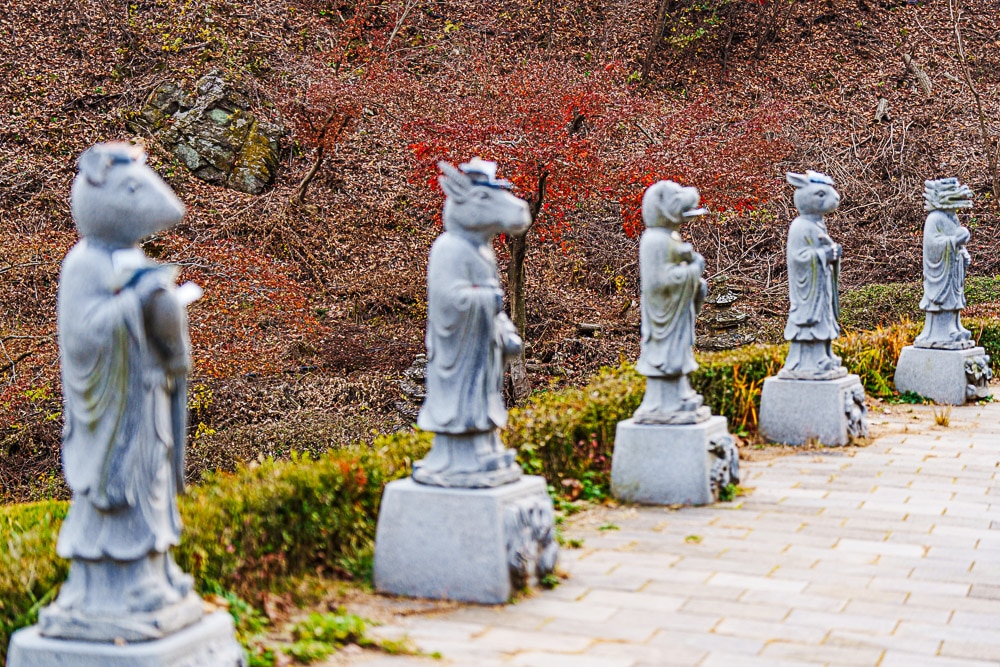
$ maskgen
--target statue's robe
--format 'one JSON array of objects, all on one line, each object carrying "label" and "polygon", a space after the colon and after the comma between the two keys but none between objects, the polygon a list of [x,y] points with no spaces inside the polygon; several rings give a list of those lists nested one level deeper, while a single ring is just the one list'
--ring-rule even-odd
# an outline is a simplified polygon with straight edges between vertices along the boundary
[{"label": "statue's robe", "polygon": [[153,552],[164,553],[179,542],[180,522],[177,506],[178,475],[167,380],[148,344],[141,303],[130,281],[139,272],[156,268],[137,248],[115,252],[97,242],[83,240],[72,249],[63,263],[58,294],[60,318],[58,335],[62,359],[64,407],[63,465],[74,499],[59,536],[56,553],[68,559],[135,561]]},{"label": "statue's robe", "polygon": [[454,232],[444,232],[433,244],[428,261],[428,312],[426,336],[427,357],[426,396],[418,418],[418,426],[425,431],[454,434],[488,431],[507,426],[507,411],[501,394],[504,368],[504,339],[514,328],[506,314],[496,306],[500,286],[494,253],[489,245],[477,245]]},{"label": "statue's robe", "polygon": [[789,229],[787,247],[787,257],[790,303],[790,310],[783,338],[792,341],[828,341],[836,339],[841,332],[834,310],[835,289],[833,267],[827,260],[828,248],[832,245],[823,222],[812,221],[800,216],[793,221]]},{"label": "statue's robe", "polygon": [[692,348],[695,342],[695,319],[705,297],[705,285],[701,278],[701,267],[696,263],[684,261],[681,256],[684,249],[690,251],[690,246],[682,241],[676,232],[656,226],[644,232],[640,241],[641,325],[642,344],[636,369],[646,377],[672,377],[689,374],[698,368]]},{"label": "statue's robe", "polygon": [[951,311],[959,311],[966,306],[964,284],[968,260],[964,248],[964,244],[957,241],[956,236],[961,227],[955,215],[943,211],[937,210],[930,213],[925,221],[923,244],[923,274],[924,294],[920,304],[921,309],[928,312]]}]

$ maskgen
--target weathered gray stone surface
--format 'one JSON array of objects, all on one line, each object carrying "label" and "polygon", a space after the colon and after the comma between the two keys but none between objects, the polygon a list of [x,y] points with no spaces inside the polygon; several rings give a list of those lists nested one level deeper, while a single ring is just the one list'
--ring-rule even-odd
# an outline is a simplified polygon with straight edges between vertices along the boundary
[{"label": "weathered gray stone surface", "polygon": [[702,405],[702,398],[690,385],[687,375],[698,368],[694,355],[695,320],[707,293],[707,283],[702,277],[705,265],[704,258],[682,239],[678,231],[682,222],[707,212],[698,207],[700,196],[696,188],[681,186],[671,181],[659,181],[648,188],[643,196],[642,213],[646,228],[640,240],[641,318],[641,351],[635,368],[647,378],[646,394],[632,418],[638,423],[663,424],[687,424],[705,421],[711,416],[710,410]]},{"label": "weathered gray stone surface", "polygon": [[436,434],[428,457],[414,464],[413,477],[419,483],[448,487],[473,488],[497,486],[515,481],[522,475],[513,451],[504,447],[498,432],[507,425],[507,412],[501,390],[506,362],[521,350],[522,340],[503,308],[503,296],[491,241],[497,233],[524,233],[530,224],[529,205],[509,192],[510,183],[496,179],[496,164],[475,158],[457,168],[442,161],[441,185],[447,196],[442,216],[445,230],[432,245],[428,265],[427,361],[424,402],[418,418],[418,427]]},{"label": "weathered gray stone surface", "polygon": [[823,216],[839,207],[840,198],[831,178],[821,173],[808,170],[806,174],[787,173],[786,178],[796,188],[794,201],[799,214],[792,222],[788,232],[787,259],[789,282],[790,311],[783,337],[790,342],[789,351],[779,377],[787,379],[815,380],[840,378],[848,373],[832,350],[831,342],[839,336],[839,277],[842,248],[829,237]]},{"label": "weathered gray stone surface", "polygon": [[228,613],[220,611],[204,617],[197,623],[162,639],[144,642],[115,644],[55,639],[41,636],[36,626],[20,630],[13,635],[8,654],[8,667],[246,667],[246,657],[242,648],[235,639],[233,621]]},{"label": "weathered gray stone surface", "polygon": [[[83,239],[71,249],[62,265],[57,301],[57,318],[64,401],[63,468],[73,498],[55,548],[60,557],[71,560],[69,574],[54,602],[39,611],[39,623],[21,637],[34,648],[8,663],[17,667],[85,664],[85,656],[99,656],[94,665],[226,665],[209,652],[196,659],[193,652],[180,660],[176,641],[159,642],[197,625],[194,639],[215,628],[224,634],[202,637],[206,645],[235,646],[232,625],[201,624],[202,602],[193,591],[193,580],[173,562],[170,550],[179,543],[181,526],[176,497],[183,490],[187,400],[186,376],[191,365],[185,306],[201,294],[196,285],[175,286],[176,269],[150,261],[137,245],[141,238],[172,227],[186,210],[167,185],[146,164],[142,149],[121,142],[95,145],[81,155],[71,194],[71,211]],[[151,642],[144,652],[122,651],[121,642]],[[82,650],[76,640],[90,642],[94,648]],[[27,640],[40,635],[57,641]]]},{"label": "weathered gray stone surface", "polygon": [[396,595],[495,604],[506,603],[513,592],[553,571],[558,554],[551,502],[544,479],[537,476],[523,476],[516,482],[492,488],[476,489],[444,488],[420,484],[411,479],[398,480],[387,485],[383,496],[377,529],[374,574],[375,586],[378,591]]},{"label": "weathered gray stone surface", "polygon": [[830,446],[840,446],[849,444],[852,438],[867,437],[868,431],[864,389],[857,374],[850,374],[841,378],[830,380],[789,380],[778,377],[770,377],[765,380],[762,392],[759,425],[760,433],[770,441],[799,446],[811,440]]},{"label": "weathered gray stone surface", "polygon": [[260,194],[273,180],[279,164],[278,143],[285,131],[281,126],[256,118],[250,110],[249,100],[220,76],[213,73],[199,79],[194,94],[189,94],[173,83],[164,83],[153,91],[134,123],[137,128],[153,133],[197,178],[252,194]]},{"label": "weathered gray stone surface", "polygon": [[919,348],[958,350],[971,348],[976,344],[971,339],[971,332],[961,325],[960,314],[966,303],[964,285],[967,268],[971,259],[966,247],[971,232],[958,221],[957,210],[972,207],[972,193],[968,186],[960,184],[957,177],[925,181],[925,210],[930,211],[925,223],[923,241],[923,274],[924,294],[919,307],[926,312],[924,329],[913,345]]},{"label": "weathered gray stone surface", "polygon": [[738,457],[732,437],[728,434],[726,417],[714,416],[705,422],[687,425],[658,425],[640,424],[631,419],[620,422],[617,427],[612,466],[612,492],[615,497],[630,502],[648,504],[671,505],[675,504],[702,505],[714,502],[720,486],[739,482]]},{"label": "weathered gray stone surface", "polygon": [[992,376],[989,357],[981,347],[959,350],[929,349],[908,345],[901,351],[894,378],[896,389],[901,392],[911,391],[941,404],[960,405],[967,401],[980,399],[989,395],[989,381]]},{"label": "weathered gray stone surface", "polygon": [[63,263],[57,301],[58,338],[61,356],[64,401],[63,468],[74,499],[55,545],[59,556],[72,560],[69,575],[54,603],[40,612],[40,632],[47,636],[98,641],[152,639],[199,620],[200,608],[187,602],[194,582],[173,563],[169,550],[178,544],[181,527],[176,498],[183,486],[186,421],[186,378],[190,361],[184,295],[175,286],[176,269],[150,261],[136,245],[141,238],[175,225],[186,210],[166,184],[146,165],[143,150],[121,142],[95,145],[80,157],[78,174],[72,186],[71,210],[83,239],[71,249]]}]

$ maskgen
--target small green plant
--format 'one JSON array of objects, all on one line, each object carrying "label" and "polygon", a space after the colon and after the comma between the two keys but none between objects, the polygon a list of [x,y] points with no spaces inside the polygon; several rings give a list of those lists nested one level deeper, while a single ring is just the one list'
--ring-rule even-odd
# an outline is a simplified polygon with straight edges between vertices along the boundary
[{"label": "small green plant", "polygon": [[914,404],[918,405],[930,403],[930,400],[911,390],[908,390],[890,399],[890,402],[901,404]]},{"label": "small green plant", "polygon": [[559,585],[561,581],[560,577],[554,573],[550,573],[543,576],[539,582],[541,586],[548,589],[552,589]]},{"label": "small green plant", "polygon": [[686,543],[693,544],[699,544],[703,541],[703,537],[701,535],[691,534],[693,535],[688,535],[684,538]]},{"label": "small green plant", "polygon": [[735,499],[738,493],[738,486],[730,483],[719,489],[718,498],[720,502],[730,502]]},{"label": "small green plant", "polygon": [[340,608],[336,613],[312,613],[305,619],[294,625],[292,632],[294,642],[282,648],[282,651],[299,662],[306,664],[326,658],[344,645],[353,643],[362,646],[378,646],[377,642],[366,636],[366,620]]},{"label": "small green plant", "polygon": [[613,523],[606,523],[600,526],[599,526],[598,530],[603,531],[620,530],[619,526]]}]

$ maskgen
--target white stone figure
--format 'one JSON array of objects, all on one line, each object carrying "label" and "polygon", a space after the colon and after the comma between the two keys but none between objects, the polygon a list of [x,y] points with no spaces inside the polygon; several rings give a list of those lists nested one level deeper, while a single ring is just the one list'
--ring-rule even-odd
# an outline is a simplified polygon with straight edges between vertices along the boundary
[{"label": "white stone figure", "polygon": [[832,350],[832,341],[839,336],[839,274],[842,248],[830,238],[822,216],[838,208],[840,196],[829,176],[813,171],[802,174],[790,173],[786,175],[788,182],[796,187],[794,201],[799,214],[790,225],[787,243],[787,258],[790,300],[790,310],[784,334],[791,347],[778,378],[816,380],[841,378],[848,373]]},{"label": "white stone figure", "polygon": [[511,320],[503,310],[503,296],[491,241],[497,233],[524,233],[531,221],[527,203],[508,192],[508,182],[496,179],[496,164],[475,158],[457,168],[442,161],[440,182],[447,196],[443,212],[444,231],[432,246],[428,266],[428,298],[426,396],[418,420],[419,428],[436,433],[432,450],[425,459],[414,464],[414,481],[437,486],[477,488],[495,486],[515,481],[522,475],[514,453],[503,446],[498,431],[507,424],[507,412],[501,391],[506,361],[520,350],[522,342]]},{"label": "white stone figure", "polygon": [[705,214],[705,209],[698,208],[699,194],[697,188],[681,186],[671,181],[660,181],[649,187],[643,196],[642,211],[646,229],[640,240],[641,324],[641,352],[635,368],[647,378],[645,397],[633,416],[635,423],[679,424],[706,421],[711,415],[710,410],[702,405],[702,397],[691,388],[688,375],[698,368],[693,351],[695,340],[695,320],[707,293],[707,283],[702,277],[705,265],[703,257],[681,238],[678,230],[683,221]]},{"label": "white stone figure", "polygon": [[57,554],[71,560],[68,578],[53,603],[39,612],[39,624],[15,633],[11,643],[9,667],[42,667],[83,664],[141,667],[151,666],[236,667],[246,659],[234,636],[231,619],[224,613],[203,617],[203,602],[193,591],[193,580],[174,563],[169,550],[179,543],[181,524],[176,500],[183,487],[186,416],[186,377],[190,364],[185,305],[201,294],[195,285],[175,287],[176,269],[149,261],[137,244],[142,238],[175,225],[185,213],[184,206],[150,167],[141,148],[123,143],[98,144],[81,155],[71,197],[71,210],[82,239],[70,250],[62,265],[57,304],[64,401],[63,468],[73,497],[56,546]]},{"label": "white stone figure", "polygon": [[457,167],[441,162],[441,184],[446,195],[443,216],[445,230],[432,245],[428,267],[428,300],[426,394],[417,425],[435,434],[431,451],[424,460],[414,463],[412,477],[387,483],[380,506],[376,536],[373,578],[376,590],[390,594],[491,604],[504,604],[515,591],[540,583],[555,570],[559,552],[552,501],[543,477],[523,474],[512,450],[505,449],[498,435],[508,419],[501,393],[505,361],[520,350],[521,340],[503,308],[503,297],[491,242],[496,233],[523,233],[531,222],[527,204],[507,191],[510,184],[496,178],[496,164],[475,158]]},{"label": "white stone figure", "polygon": [[960,324],[960,312],[966,305],[964,286],[967,267],[971,260],[965,245],[970,237],[969,229],[961,225],[957,217],[958,210],[972,207],[972,193],[968,186],[959,183],[957,177],[925,181],[925,209],[929,212],[924,226],[923,247],[923,274],[924,294],[919,306],[926,314],[924,329],[914,343],[915,347],[958,350],[974,347],[970,332]]}]

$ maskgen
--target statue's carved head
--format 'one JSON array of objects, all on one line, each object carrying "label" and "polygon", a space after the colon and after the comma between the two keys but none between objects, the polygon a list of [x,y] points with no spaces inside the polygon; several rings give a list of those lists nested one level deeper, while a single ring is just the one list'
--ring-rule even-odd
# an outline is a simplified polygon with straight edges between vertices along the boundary
[{"label": "statue's carved head", "polygon": [[71,194],[71,212],[81,235],[118,246],[129,246],[150,235],[169,228],[180,221],[186,209],[170,188],[145,162],[146,156],[141,147],[122,142],[96,144],[84,152],[78,160],[78,173],[73,183]]},{"label": "statue's carved head", "polygon": [[957,178],[945,178],[943,179],[925,181],[924,199],[926,211],[942,210],[947,211],[954,211],[960,209],[969,208],[973,206],[972,198],[973,194],[968,185],[960,184]]},{"label": "statue's carved head", "polygon": [[446,230],[471,232],[487,237],[500,233],[520,234],[526,231],[532,222],[528,203],[510,193],[510,183],[496,178],[496,163],[474,158],[470,162],[461,164],[458,168],[444,161],[437,164],[443,173],[438,179],[446,195],[442,218]]},{"label": "statue's carved head", "polygon": [[796,188],[794,196],[794,204],[801,215],[822,215],[834,211],[839,205],[841,198],[834,186],[833,180],[823,173],[807,170],[806,174],[800,174],[789,171],[786,175],[787,181]]},{"label": "statue's carved head", "polygon": [[700,195],[697,189],[693,187],[684,187],[672,181],[663,180],[651,185],[644,194],[642,202],[642,214],[644,223],[647,228],[658,227],[666,227],[675,229],[684,221],[707,213],[707,209],[699,208]]}]

